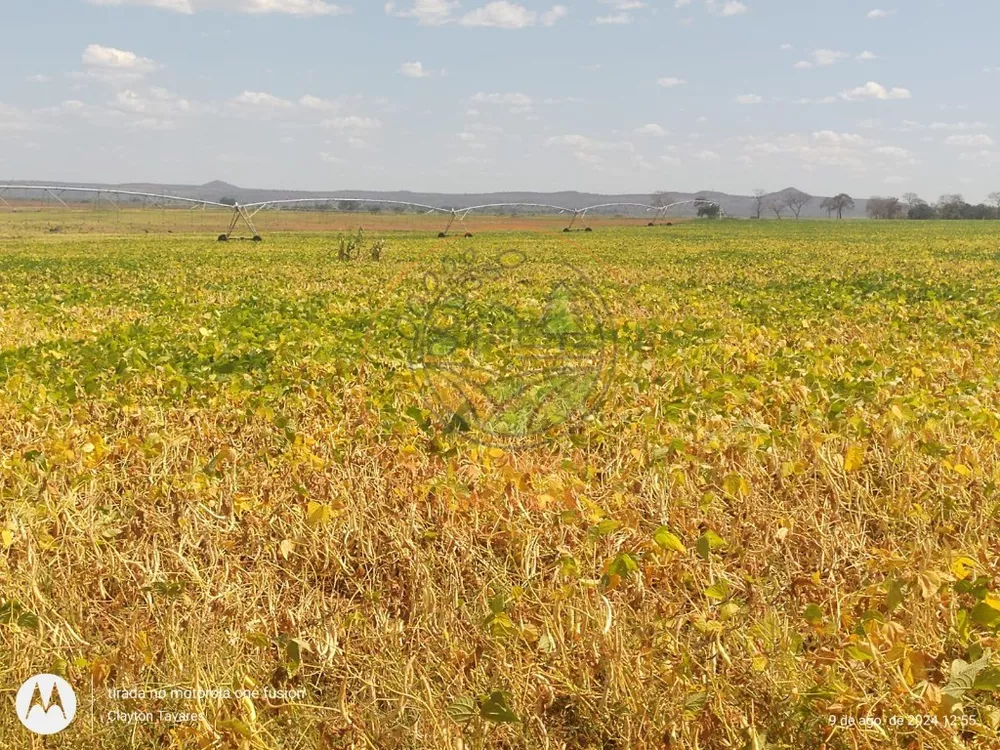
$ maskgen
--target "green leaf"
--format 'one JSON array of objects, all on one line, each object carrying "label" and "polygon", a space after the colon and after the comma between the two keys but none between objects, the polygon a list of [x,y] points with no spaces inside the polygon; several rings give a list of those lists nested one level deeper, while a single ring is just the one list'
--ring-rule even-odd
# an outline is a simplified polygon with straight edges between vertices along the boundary
[{"label": "green leaf", "polygon": [[225,731],[240,735],[247,738],[253,738],[253,733],[247,725],[238,719],[229,718],[219,722],[218,726]]},{"label": "green leaf", "polygon": [[804,609],[803,616],[806,621],[813,625],[821,625],[824,619],[824,614],[822,609],[818,606],[814,604],[810,604]]},{"label": "green leaf", "polygon": [[37,632],[39,627],[39,621],[37,615],[31,612],[24,612],[17,618],[17,623],[20,628]]},{"label": "green leaf", "polygon": [[607,519],[600,522],[592,528],[592,533],[597,536],[605,536],[615,532],[623,526],[622,522],[611,519]]},{"label": "green leaf", "polygon": [[897,579],[892,579],[886,582],[887,597],[886,602],[887,612],[891,613],[904,599],[903,589],[905,585],[904,581]]},{"label": "green leaf", "polygon": [[446,709],[448,716],[459,725],[464,725],[473,719],[477,714],[477,709],[475,701],[472,697],[464,696],[452,702]]},{"label": "green leaf", "polygon": [[696,547],[699,554],[703,559],[708,560],[711,551],[723,548],[727,545],[726,541],[714,531],[709,529],[697,540]]},{"label": "green leaf", "polygon": [[661,549],[668,550],[672,550],[685,555],[688,551],[681,541],[679,537],[672,533],[666,526],[661,526],[653,535],[653,540]]},{"label": "green leaf", "polygon": [[508,601],[506,593],[502,591],[500,591],[491,598],[489,602],[489,610],[495,615],[499,614],[506,611],[508,605]]},{"label": "green leaf", "polygon": [[1000,669],[989,667],[978,674],[973,685],[973,689],[988,691],[1000,691]]},{"label": "green leaf", "polygon": [[706,589],[704,593],[708,598],[719,601],[725,600],[729,596],[731,589],[729,584],[725,580],[721,580]]},{"label": "green leaf", "polygon": [[707,691],[700,691],[690,694],[685,698],[684,705],[685,712],[695,714],[699,712],[703,709],[707,702],[708,695]]},{"label": "green leaf", "polygon": [[859,661],[870,661],[874,660],[874,655],[870,648],[866,646],[857,644],[854,644],[847,647],[846,650],[847,654],[852,658]]},{"label": "green leaf", "polygon": [[608,568],[609,575],[616,575],[622,578],[628,578],[631,573],[639,571],[639,566],[634,556],[630,553],[623,553],[618,555]]},{"label": "green leaf", "polygon": [[989,666],[989,653],[985,653],[981,658],[971,663],[958,659],[952,662],[949,681],[941,692],[957,701],[961,701],[966,691],[973,688],[980,673]]},{"label": "green leaf", "polygon": [[509,693],[501,691],[496,691],[483,699],[480,711],[480,716],[487,721],[498,724],[519,723],[519,718],[510,707],[511,697]]},{"label": "green leaf", "polygon": [[509,616],[502,612],[497,614],[493,614],[487,618],[487,626],[492,636],[498,638],[518,635],[519,631]]},{"label": "green leaf", "polygon": [[972,609],[970,614],[973,621],[982,626],[988,628],[992,628],[1000,626],[1000,612],[985,602],[978,602]]}]

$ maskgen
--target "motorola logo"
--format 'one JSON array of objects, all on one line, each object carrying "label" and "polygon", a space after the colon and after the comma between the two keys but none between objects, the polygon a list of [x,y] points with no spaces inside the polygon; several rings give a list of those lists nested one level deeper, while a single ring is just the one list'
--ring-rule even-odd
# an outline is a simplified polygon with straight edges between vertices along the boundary
[{"label": "motorola logo", "polygon": [[16,697],[16,709],[19,720],[31,732],[41,735],[51,735],[62,731],[68,727],[75,717],[77,709],[77,698],[71,686],[61,677],[49,674],[39,674],[28,679],[20,688]]}]

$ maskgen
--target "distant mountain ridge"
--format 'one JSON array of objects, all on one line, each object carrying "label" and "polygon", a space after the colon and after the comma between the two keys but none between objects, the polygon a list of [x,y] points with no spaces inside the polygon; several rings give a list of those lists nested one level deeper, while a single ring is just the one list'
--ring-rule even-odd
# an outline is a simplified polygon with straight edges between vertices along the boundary
[{"label": "distant mountain ridge", "polygon": [[[626,202],[652,205],[653,195],[649,193],[619,194],[603,194],[572,191],[548,192],[439,193],[406,191],[362,191],[358,190],[306,191],[274,189],[242,188],[223,181],[213,181],[199,186],[152,183],[128,183],[118,184],[27,181],[18,182],[11,180],[0,184],[45,185],[58,184],[67,187],[95,188],[167,194],[179,197],[213,201],[229,197],[243,204],[289,199],[334,197],[405,201],[445,208],[465,208],[477,205],[514,202],[549,204],[571,209],[580,209],[605,203]],[[664,203],[704,198],[717,202],[729,217],[748,218],[756,215],[756,199],[750,196],[735,195],[714,191],[661,191]],[[826,196],[815,196],[801,211],[801,218],[827,218],[827,212],[819,207]],[[765,195],[763,202],[762,218],[776,218],[767,206],[796,189],[788,188]],[[844,218],[861,218],[866,216],[867,200],[855,198],[855,209],[844,212]],[[791,218],[791,213],[786,210],[782,218]],[[676,214],[694,213],[690,209]]]}]

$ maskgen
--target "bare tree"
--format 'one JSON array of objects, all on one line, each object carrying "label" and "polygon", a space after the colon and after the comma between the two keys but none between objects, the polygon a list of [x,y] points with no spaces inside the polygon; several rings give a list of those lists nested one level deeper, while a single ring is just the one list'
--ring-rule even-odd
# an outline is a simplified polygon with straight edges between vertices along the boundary
[{"label": "bare tree", "polygon": [[1000,219],[1000,191],[996,191],[989,194],[987,198],[988,204],[997,206],[997,218]]},{"label": "bare tree", "polygon": [[853,210],[856,204],[852,197],[845,193],[841,193],[830,199],[832,208],[837,214],[838,220],[843,219],[843,212],[846,210]]},{"label": "bare tree", "polygon": [[885,197],[873,196],[868,200],[867,209],[868,216],[873,219],[896,219],[901,217],[903,212],[903,205],[899,199],[895,197]]},{"label": "bare tree", "polygon": [[826,198],[821,202],[820,207],[823,210],[827,210],[828,214],[828,219],[832,218],[832,213],[834,209],[833,198]]},{"label": "bare tree", "polygon": [[667,204],[667,193],[663,191],[656,191],[652,196],[652,206],[659,208],[664,208]]},{"label": "bare tree", "polygon": [[796,219],[798,219],[802,210],[813,198],[807,194],[797,190],[793,190],[786,194],[783,200],[784,205],[792,211]]},{"label": "bare tree", "polygon": [[779,200],[773,200],[768,203],[768,208],[775,214],[776,218],[780,220],[782,217],[782,213],[785,208],[784,202]]},{"label": "bare tree", "polygon": [[909,210],[923,203],[922,199],[915,192],[907,192],[902,196],[902,200]]},{"label": "bare tree", "polygon": [[942,219],[958,219],[962,218],[963,206],[966,205],[962,194],[944,194],[939,199],[937,206],[938,211]]},{"label": "bare tree", "polygon": [[755,202],[755,218],[759,220],[761,217],[762,211],[764,207],[764,199],[767,193],[762,189],[757,188],[753,191],[752,195]]}]

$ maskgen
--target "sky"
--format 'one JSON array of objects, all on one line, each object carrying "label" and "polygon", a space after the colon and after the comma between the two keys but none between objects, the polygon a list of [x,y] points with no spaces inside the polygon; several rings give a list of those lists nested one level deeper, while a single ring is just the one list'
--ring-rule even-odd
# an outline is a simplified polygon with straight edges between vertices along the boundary
[{"label": "sky", "polygon": [[0,181],[203,183],[219,179],[244,187],[342,191],[353,189],[464,192],[573,190],[606,193],[715,190],[739,194],[794,186],[812,194],[897,195],[912,191],[931,201],[945,193],[960,193],[974,203],[1000,188],[1000,45],[1000,0],[843,0],[833,3],[743,0],[397,0],[1,0]]}]

